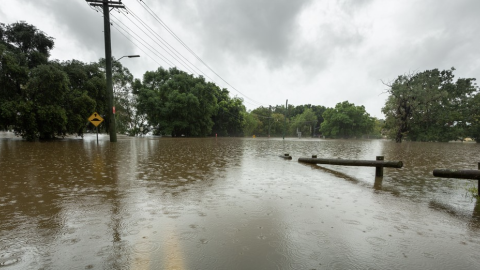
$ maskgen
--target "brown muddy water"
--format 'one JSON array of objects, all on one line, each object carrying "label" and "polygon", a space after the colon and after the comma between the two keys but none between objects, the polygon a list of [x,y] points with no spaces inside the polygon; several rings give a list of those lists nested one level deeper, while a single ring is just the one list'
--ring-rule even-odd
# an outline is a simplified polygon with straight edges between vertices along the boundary
[{"label": "brown muddy water", "polygon": [[[480,145],[473,143],[395,143],[382,140],[329,140],[307,139],[225,138],[180,139],[147,137],[143,138],[119,137],[118,143],[110,143],[107,136],[101,135],[98,145],[93,135],[88,135],[83,139],[71,138],[53,142],[25,142],[9,133],[0,133],[0,269],[415,269],[480,269],[480,203],[466,195],[465,186],[475,186],[477,181],[434,178],[431,171],[436,168],[476,169],[480,158]],[[306,165],[297,162],[298,157],[308,157],[313,154],[327,158],[362,159],[373,160],[378,155],[384,155],[386,160],[403,160],[403,169],[386,169],[384,178],[375,179],[375,168],[357,167]],[[279,157],[282,153],[290,153],[294,160],[285,160]]]}]

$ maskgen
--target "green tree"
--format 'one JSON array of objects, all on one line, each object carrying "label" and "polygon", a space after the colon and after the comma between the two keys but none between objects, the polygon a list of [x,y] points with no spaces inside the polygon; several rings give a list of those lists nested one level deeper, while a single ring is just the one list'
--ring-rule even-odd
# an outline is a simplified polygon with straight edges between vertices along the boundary
[{"label": "green tree", "polygon": [[386,116],[386,126],[389,137],[393,138],[396,142],[400,142],[407,136],[409,140],[418,141],[446,141],[456,139],[465,135],[466,130],[468,123],[466,120],[468,115],[467,105],[472,95],[476,90],[473,84],[474,79],[459,79],[454,83],[453,68],[449,70],[439,71],[438,69],[428,70],[419,73],[399,76],[392,84],[388,85],[390,88],[386,91],[390,94],[382,111]]},{"label": "green tree", "polygon": [[[140,127],[146,125],[146,115],[137,111],[138,101],[138,97],[134,93],[134,78],[130,71],[126,68],[118,61],[112,58],[112,76],[114,104],[116,110],[115,117],[117,132],[129,135],[134,136],[140,133]],[[103,71],[106,64],[103,57],[98,63]]]},{"label": "green tree", "polygon": [[368,136],[370,137],[368,138],[379,138],[377,139],[383,138],[383,133],[385,125],[385,121],[382,119],[380,119],[374,118],[375,122],[374,127],[372,131]]},{"label": "green tree", "polygon": [[219,136],[239,136],[243,134],[243,130],[245,123],[244,114],[246,110],[243,104],[243,100],[237,97],[230,98],[229,93],[227,89],[223,89],[216,92],[216,96],[218,107],[217,112],[213,115],[212,119],[215,125],[212,127],[212,131]]},{"label": "green tree", "polygon": [[258,119],[258,115],[250,112],[245,112],[244,114],[245,124],[244,129],[243,131],[245,136],[247,136],[258,135],[254,132],[257,130],[258,126],[262,124],[262,122]]},{"label": "green tree", "polygon": [[66,108],[68,121],[67,126],[68,133],[75,133],[82,137],[87,123],[86,119],[94,112],[101,114],[101,115],[105,113],[105,90],[106,88],[105,77],[98,64],[95,63],[87,64],[77,60],[72,60],[68,61],[60,62],[62,69],[67,75],[69,79],[69,88],[66,101]]},{"label": "green tree", "polygon": [[356,106],[352,103],[345,101],[344,102],[336,104],[335,108],[327,108],[323,114],[324,121],[321,125],[321,131],[324,136],[335,138],[339,137],[344,138],[360,137],[360,136],[368,134],[374,129],[374,120],[365,110],[364,106]]},{"label": "green tree", "polygon": [[272,112],[271,112],[270,108],[265,107],[261,106],[251,111],[250,114],[254,115],[256,120],[255,129],[251,131],[250,130],[251,135],[255,134],[257,136],[268,136],[269,130],[269,124],[271,129],[272,120],[271,116]]},{"label": "green tree", "polygon": [[317,122],[317,118],[314,112],[311,108],[306,108],[302,113],[297,115],[293,117],[290,125],[290,134],[295,134],[298,132],[296,131],[301,132],[302,136],[312,136],[315,127]]},{"label": "green tree", "polygon": [[476,141],[478,143],[480,143],[480,93],[476,93],[469,101],[467,105],[468,116],[466,119],[467,123],[469,124],[466,128],[466,135],[470,137]]},{"label": "green tree", "polygon": [[53,46],[53,38],[47,36],[35,27],[24,22],[8,25],[0,24],[0,129],[12,129],[19,135],[28,140],[43,140],[74,133],[82,136],[87,116],[92,113],[97,102],[89,95],[91,91],[98,91],[104,88],[104,77],[99,76],[94,80],[88,80],[94,73],[101,74],[96,66],[90,67],[86,71],[83,63],[76,61],[61,63],[47,61]]},{"label": "green tree", "polygon": [[24,90],[29,78],[29,70],[41,64],[46,64],[49,56],[49,52],[53,47],[53,38],[47,36],[35,27],[24,22],[18,22],[8,25],[0,23],[0,129],[7,129],[16,124],[16,116],[18,112],[19,103],[24,97]]},{"label": "green tree", "polygon": [[15,132],[28,140],[43,139],[51,139],[58,135],[62,136],[66,134],[67,130],[67,114],[64,106],[65,96],[68,90],[68,78],[64,72],[55,65],[41,65],[31,70],[30,78],[23,90],[24,99],[19,102],[17,117],[15,127]]},{"label": "green tree", "polygon": [[159,132],[176,136],[206,136],[211,134],[214,123],[212,118],[216,113],[218,109],[216,94],[220,90],[214,83],[207,83],[203,77],[196,77],[174,68],[167,70],[160,67],[155,71],[145,73],[141,86],[136,87],[135,93],[138,95],[138,108],[140,113],[145,113],[150,124],[159,128]]},{"label": "green tree", "polygon": [[28,68],[32,68],[42,64],[46,64],[50,55],[50,50],[53,48],[54,44],[53,38],[48,36],[34,26],[22,21],[20,22],[14,23],[7,25],[0,23],[0,42],[6,46],[8,50],[20,56],[20,65],[25,66]]},{"label": "green tree", "polygon": [[272,113],[271,117],[271,136],[279,136],[277,137],[283,136],[284,124],[285,116],[282,114],[276,113]]}]

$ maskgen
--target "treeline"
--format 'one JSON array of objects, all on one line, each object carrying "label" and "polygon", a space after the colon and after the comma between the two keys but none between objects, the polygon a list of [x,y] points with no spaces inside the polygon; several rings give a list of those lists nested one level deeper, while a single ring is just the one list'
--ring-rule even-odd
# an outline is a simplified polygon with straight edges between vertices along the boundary
[{"label": "treeline", "polygon": [[389,96],[382,111],[386,115],[384,132],[398,143],[403,140],[420,141],[435,141],[444,142],[454,140],[462,140],[469,137],[479,142],[480,138],[480,96],[474,78],[459,78],[455,82],[453,72],[455,68],[441,71],[436,69],[398,76],[392,83],[387,84]]},{"label": "treeline", "polygon": [[[108,130],[106,95],[105,62],[103,58],[97,63],[84,63],[77,60],[63,61],[49,60],[50,52],[54,46],[53,39],[35,27],[24,22],[19,22],[8,25],[0,23],[0,130],[13,130],[17,135],[29,140],[46,140],[70,134],[82,135],[88,129],[94,129],[87,119],[93,112],[97,112],[106,119],[101,126],[104,131]],[[216,133],[222,136],[242,136],[246,111],[243,101],[238,98],[230,98],[228,91],[208,82],[202,77],[196,77],[174,68],[167,70],[162,68],[145,73],[142,81],[135,79],[129,71],[114,59],[112,66],[115,114],[118,133],[133,135],[148,131],[151,126],[155,133],[176,136],[207,136]]]},{"label": "treeline", "polygon": [[49,61],[50,50],[54,47],[53,39],[31,25],[22,22],[9,25],[0,24],[0,129],[12,129],[19,135],[29,140],[42,139],[50,139],[56,136],[63,136],[68,133],[82,135],[85,124],[85,120],[92,111],[97,110],[102,114],[105,110],[105,77],[97,64],[85,64],[74,60],[65,62]]},{"label": "treeline", "polygon": [[241,98],[230,98],[228,90],[220,88],[213,83],[205,81],[202,76],[197,77],[175,68],[165,69],[160,67],[155,71],[149,71],[144,74],[143,81],[135,80],[131,98],[135,99],[137,113],[144,115],[150,126],[154,127],[154,133],[175,136],[205,136],[217,134],[221,136],[242,136],[246,111]]},{"label": "treeline", "polygon": [[[142,80],[136,78],[114,58],[112,65],[115,114],[117,132],[133,136],[150,131],[156,134],[176,136],[283,136],[297,136],[297,132],[302,132],[303,136],[316,136],[320,134],[333,138],[340,137],[344,138],[355,137],[373,133],[379,135],[378,121],[370,117],[363,106],[357,106],[347,102],[339,103],[335,108],[313,105],[261,107],[247,113],[242,99],[237,97],[231,98],[227,89],[222,89],[201,77],[197,77],[175,68],[165,69],[161,67],[154,71],[145,72]],[[94,127],[86,120],[94,111],[106,118],[101,127],[104,131],[108,130],[106,95],[105,62],[103,58],[97,63],[84,63],[77,60],[63,61],[49,60],[50,52],[54,46],[53,39],[35,27],[24,22],[19,22],[8,25],[0,23],[0,130],[13,130],[17,135],[29,140],[45,140],[70,134],[82,136],[85,131]]]},{"label": "treeline", "polygon": [[358,138],[363,137],[376,138],[380,138],[383,121],[371,117],[365,110],[365,106],[357,106],[347,101],[338,104],[333,108],[328,108],[323,106],[307,104],[298,106],[288,105],[288,110],[285,110],[285,105],[276,106],[267,108],[261,107],[255,109],[246,115],[245,135],[268,136],[298,136],[300,132],[302,137],[313,137],[324,136],[328,138]]}]

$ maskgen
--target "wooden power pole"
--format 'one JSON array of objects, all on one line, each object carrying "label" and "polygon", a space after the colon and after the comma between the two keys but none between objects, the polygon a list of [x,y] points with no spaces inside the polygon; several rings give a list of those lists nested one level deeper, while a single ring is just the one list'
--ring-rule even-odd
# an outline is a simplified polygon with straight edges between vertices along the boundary
[{"label": "wooden power pole", "polygon": [[106,70],[107,92],[107,100],[108,108],[107,113],[109,124],[110,142],[117,142],[116,126],[115,121],[115,108],[113,104],[113,95],[112,72],[112,59],[110,24],[110,16],[109,18],[110,9],[117,8],[125,8],[121,1],[95,0],[86,0],[91,6],[96,7],[102,7],[104,16],[104,27],[105,49]]},{"label": "wooden power pole", "polygon": [[286,101],[285,111],[284,122],[283,140],[285,139],[286,127],[287,120],[286,122],[288,115],[288,98]]}]

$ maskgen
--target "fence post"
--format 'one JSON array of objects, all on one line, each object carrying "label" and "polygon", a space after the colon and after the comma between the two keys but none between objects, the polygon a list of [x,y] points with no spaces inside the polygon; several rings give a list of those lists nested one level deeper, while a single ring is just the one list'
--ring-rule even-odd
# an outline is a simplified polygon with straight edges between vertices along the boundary
[{"label": "fence post", "polygon": [[[375,177],[383,177],[383,166],[376,166]],[[378,161],[382,161],[384,160],[384,156],[376,156],[376,160]]]}]

